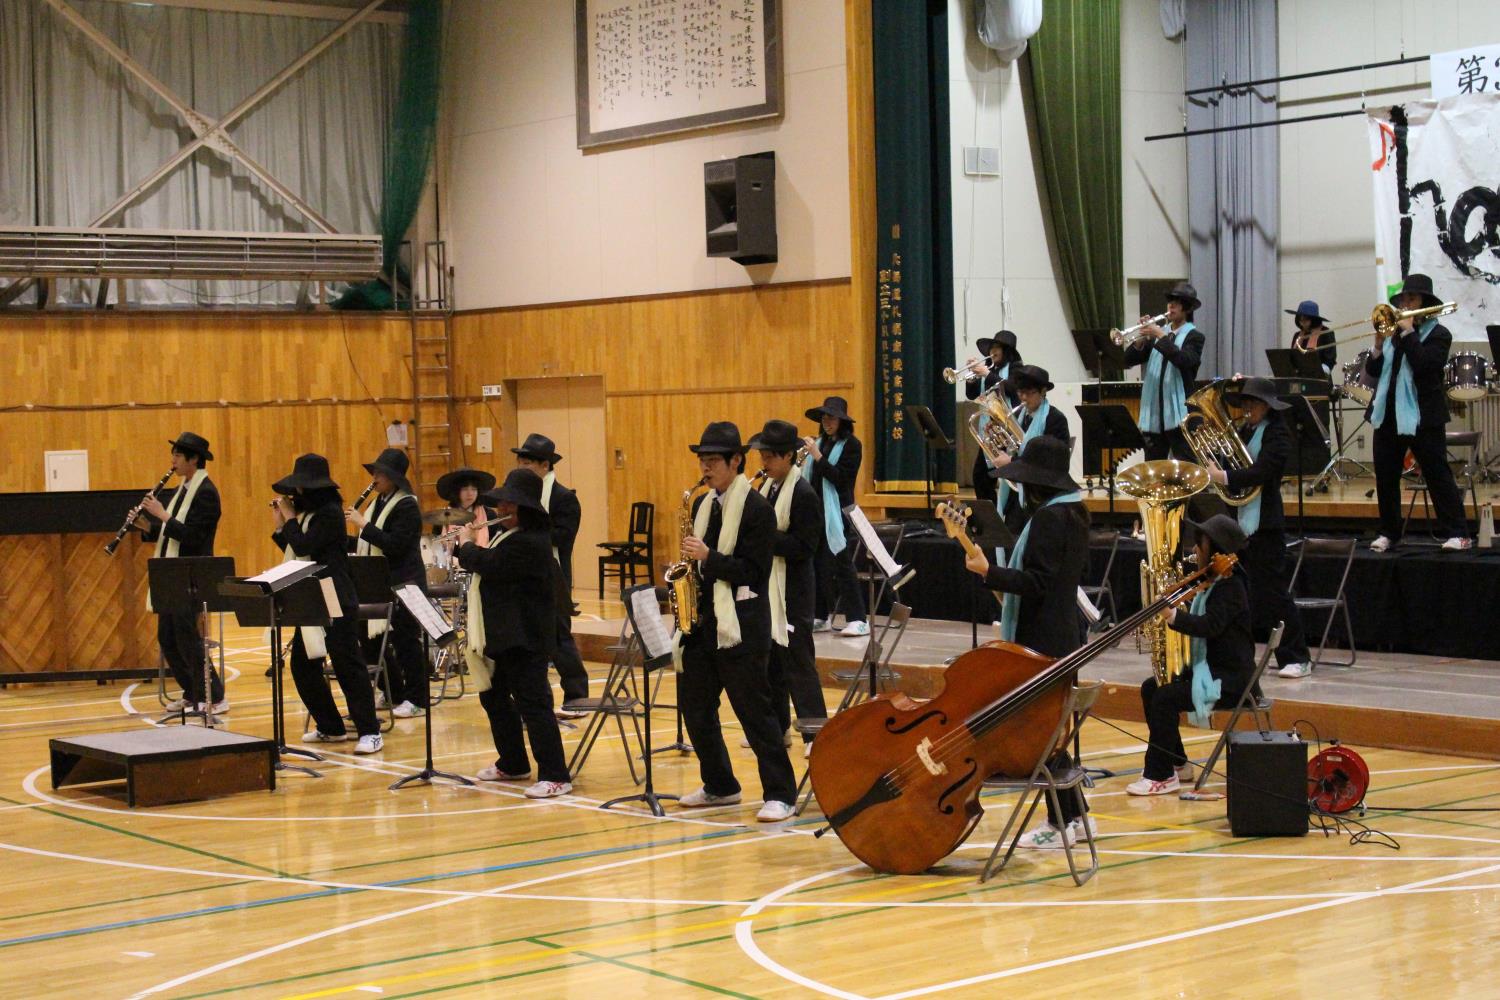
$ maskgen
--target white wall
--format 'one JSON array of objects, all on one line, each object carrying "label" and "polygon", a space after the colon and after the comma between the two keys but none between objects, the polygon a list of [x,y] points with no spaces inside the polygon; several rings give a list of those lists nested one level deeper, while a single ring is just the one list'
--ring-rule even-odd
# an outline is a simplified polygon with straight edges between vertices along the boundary
[{"label": "white wall", "polygon": [[755,281],[794,281],[850,275],[850,240],[844,26],[842,0],[796,0],[782,5],[785,116],[779,120],[586,153],[576,149],[573,0],[453,0],[450,23],[445,106],[446,153],[443,222],[456,272],[459,309],[708,289],[751,284],[751,272],[730,260],[705,256],[703,166],[706,161],[768,150],[776,151],[779,263],[755,268]]},{"label": "white wall", "polygon": [[1163,37],[1157,0],[1123,0],[1121,7],[1121,88],[1123,244],[1127,323],[1134,323],[1139,279],[1186,279],[1189,274],[1189,254],[1186,140],[1142,141],[1148,135],[1182,130],[1184,110],[1184,39],[1170,40]]}]

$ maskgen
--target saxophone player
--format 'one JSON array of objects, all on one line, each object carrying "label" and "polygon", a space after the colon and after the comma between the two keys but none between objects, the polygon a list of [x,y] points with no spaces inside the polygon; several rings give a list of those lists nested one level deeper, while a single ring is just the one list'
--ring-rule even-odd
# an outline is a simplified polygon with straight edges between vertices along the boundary
[{"label": "saxophone player", "polygon": [[710,489],[698,498],[692,509],[692,532],[682,540],[682,556],[699,566],[698,619],[691,633],[682,637],[682,669],[678,679],[678,699],[687,731],[699,759],[702,787],[680,798],[679,804],[688,808],[736,804],[742,800],[719,722],[720,693],[726,693],[757,758],[764,804],[757,817],[762,822],[784,821],[794,815],[795,777],[772,707],[767,669],[771,641],[768,584],[772,566],[776,518],[770,502],[751,488],[743,473],[746,449],[735,423],[713,421],[704,430],[698,444],[689,446]]}]

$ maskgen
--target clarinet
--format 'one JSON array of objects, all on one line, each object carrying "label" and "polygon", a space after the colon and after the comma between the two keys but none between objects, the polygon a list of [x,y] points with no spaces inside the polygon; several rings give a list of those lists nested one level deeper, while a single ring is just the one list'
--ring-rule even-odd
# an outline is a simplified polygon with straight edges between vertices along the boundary
[{"label": "clarinet", "polygon": [[133,523],[143,510],[145,502],[155,496],[166,484],[175,472],[170,468],[152,489],[147,492],[140,502],[135,505],[125,516],[124,522],[112,540],[105,544],[104,550],[107,554],[112,556],[121,542],[131,529]]},{"label": "clarinet", "polygon": [[376,484],[373,479],[360,495],[355,499],[351,505],[352,508],[357,510],[375,489]]}]

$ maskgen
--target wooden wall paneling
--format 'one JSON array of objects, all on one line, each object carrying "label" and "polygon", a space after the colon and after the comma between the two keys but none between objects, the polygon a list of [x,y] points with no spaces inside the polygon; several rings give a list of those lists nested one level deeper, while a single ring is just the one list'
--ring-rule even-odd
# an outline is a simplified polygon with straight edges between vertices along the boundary
[{"label": "wooden wall paneling", "polygon": [[58,640],[63,611],[56,589],[57,536],[33,535],[0,536],[0,671],[11,672],[61,669],[62,647]]},{"label": "wooden wall paneling", "polygon": [[62,562],[58,568],[64,591],[61,597],[62,618],[64,622],[64,658],[66,667],[104,669],[148,666],[145,662],[129,662],[134,644],[131,637],[139,618],[146,614],[143,591],[137,604],[129,570],[131,559],[108,556],[103,550],[107,535],[68,535],[60,537]]}]

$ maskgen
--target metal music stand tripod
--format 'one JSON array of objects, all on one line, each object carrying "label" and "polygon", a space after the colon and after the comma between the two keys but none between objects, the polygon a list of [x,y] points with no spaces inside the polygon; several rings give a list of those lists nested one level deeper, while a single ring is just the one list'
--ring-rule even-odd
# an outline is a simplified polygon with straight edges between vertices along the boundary
[{"label": "metal music stand tripod", "polygon": [[[457,638],[457,634],[437,604],[429,599],[415,584],[404,584],[392,588],[395,599],[400,601],[423,630],[423,665],[430,663],[430,644],[434,643],[440,647],[449,645]],[[433,779],[441,777],[469,787],[475,783],[464,776],[438,770],[434,767],[432,743],[432,719],[435,703],[429,697],[429,704],[423,713],[424,722],[425,762],[421,771],[401,778],[389,786],[389,790],[396,791],[410,783],[421,781],[431,784]]]},{"label": "metal music stand tripod", "polygon": [[1120,404],[1080,404],[1075,407],[1083,424],[1085,439],[1099,447],[1101,464],[1107,472],[1109,512],[1112,517],[1115,512],[1116,486],[1115,477],[1117,462],[1109,459],[1109,453],[1120,451],[1131,451],[1145,447],[1144,439],[1127,407]]},{"label": "metal music stand tripod", "polygon": [[[158,614],[194,615],[203,614],[206,620],[211,611],[226,611],[228,607],[218,589],[220,583],[235,572],[233,557],[170,557],[148,559],[148,585],[152,609]],[[213,661],[210,641],[206,635],[201,637],[204,658],[203,673],[203,710],[188,707],[185,691],[183,708],[156,721],[160,724],[173,719],[185,725],[189,717],[201,717],[205,727],[214,727],[211,676]],[[222,626],[219,649],[223,650]]]},{"label": "metal music stand tripod", "polygon": [[[680,796],[656,793],[654,788],[651,712],[652,706],[651,671],[669,667],[673,662],[670,641],[662,621],[656,586],[648,584],[630,588],[621,593],[632,635],[626,640],[638,646],[641,653],[642,678],[640,688],[642,713],[644,718],[643,746],[644,782],[640,792],[611,799],[601,804],[601,810],[626,802],[644,802],[655,817],[666,815],[659,801],[666,799],[675,800]],[[680,740],[681,713],[680,704],[677,708]]]},{"label": "metal music stand tripod", "polygon": [[909,405],[905,408],[909,417],[916,422],[924,438],[925,467],[926,471],[926,501],[929,512],[932,508],[932,493],[937,474],[935,452],[955,450],[954,440],[949,439],[935,416],[926,405]]}]

